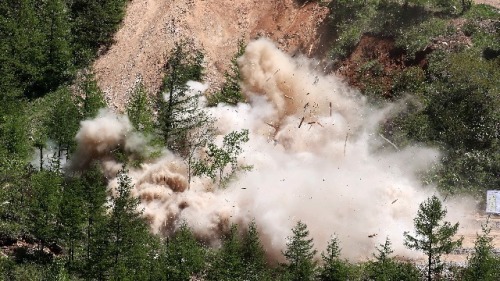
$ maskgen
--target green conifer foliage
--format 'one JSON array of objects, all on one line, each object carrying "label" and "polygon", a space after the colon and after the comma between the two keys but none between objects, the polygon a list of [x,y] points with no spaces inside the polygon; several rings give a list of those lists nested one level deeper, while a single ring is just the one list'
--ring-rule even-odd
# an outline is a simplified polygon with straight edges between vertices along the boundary
[{"label": "green conifer foliage", "polygon": [[164,275],[166,278],[165,280],[181,281],[185,280],[189,280],[194,276],[200,276],[204,268],[205,260],[205,251],[200,243],[195,238],[188,226],[183,222],[172,238],[166,240],[165,267]]},{"label": "green conifer foliage", "polygon": [[32,175],[30,191],[29,218],[30,231],[39,242],[39,250],[42,251],[48,242],[55,242],[57,237],[56,228],[59,209],[61,203],[62,181],[62,174],[57,170],[46,170],[37,172]]},{"label": "green conifer foliage", "polygon": [[189,140],[186,134],[191,130],[197,128],[210,121],[208,116],[199,106],[199,102],[200,94],[188,94],[189,87],[185,84],[190,80],[195,81],[201,81],[203,73],[203,54],[196,50],[191,53],[187,53],[187,42],[176,43],[176,45],[169,56],[165,69],[166,72],[161,91],[157,94],[156,107],[158,112],[157,125],[165,145],[171,150],[180,154],[186,154],[186,144]]},{"label": "green conifer foliage", "polygon": [[326,252],[321,253],[322,261],[323,263],[320,269],[319,279],[325,281],[339,281],[348,279],[349,270],[348,263],[340,258],[340,250],[339,242],[337,237],[332,237],[327,246]]},{"label": "green conifer foliage", "polygon": [[83,187],[83,207],[82,211],[85,219],[84,226],[83,250],[82,267],[81,275],[91,279],[96,279],[104,276],[109,266],[109,260],[106,252],[108,248],[107,227],[109,218],[108,215],[107,199],[105,179],[98,165],[94,164],[89,167],[80,177]]},{"label": "green conifer foliage", "polygon": [[111,262],[111,267],[109,272],[111,280],[139,280],[145,274],[148,263],[148,257],[149,249],[146,247],[149,235],[148,228],[138,209],[139,200],[131,195],[131,190],[133,186],[126,170],[122,169],[119,173],[118,178],[118,185],[116,193],[112,200],[112,209],[108,227],[108,234],[109,242],[108,257]]},{"label": "green conifer foliage", "polygon": [[216,257],[210,265],[207,276],[208,280],[222,280],[226,281],[233,280],[242,280],[244,267],[241,257],[241,242],[239,237],[237,225],[232,224],[229,232],[224,237],[221,249],[216,253]]},{"label": "green conifer foliage", "polygon": [[307,237],[310,235],[306,225],[299,220],[296,225],[292,230],[292,236],[288,237],[287,248],[283,253],[288,263],[287,268],[290,279],[294,281],[314,280],[315,277],[316,265],[314,258],[317,252],[314,248],[313,239]]},{"label": "green conifer foliage", "polygon": [[412,264],[398,261],[391,257],[390,256],[393,252],[389,238],[386,238],[385,244],[381,244],[376,248],[377,252],[374,255],[375,260],[368,263],[368,273],[371,280],[389,281],[392,280],[400,280],[417,281],[421,279],[419,271]]},{"label": "green conifer foliage", "polygon": [[238,64],[237,63],[237,59],[243,55],[245,50],[245,46],[243,41],[239,41],[238,47],[238,51],[231,60],[230,70],[224,73],[225,81],[219,91],[213,94],[209,97],[209,104],[213,106],[217,105],[219,103],[224,103],[228,104],[235,105],[240,102],[244,102],[245,101],[240,84],[242,79]]},{"label": "green conifer foliage", "polygon": [[79,92],[77,96],[77,99],[80,104],[80,114],[82,119],[95,118],[97,115],[99,110],[107,107],[105,99],[104,94],[97,84],[94,74],[90,72],[86,72],[77,84]]},{"label": "green conifer foliage", "polygon": [[134,89],[127,104],[126,112],[128,117],[135,129],[140,132],[147,134],[152,134],[154,130],[153,114],[151,101],[149,100],[148,95],[144,86],[140,80],[134,88]]},{"label": "green conifer foliage", "polygon": [[244,268],[242,279],[245,280],[252,280],[256,281],[263,280],[270,280],[270,276],[266,259],[265,254],[265,250],[263,246],[260,241],[259,233],[256,224],[253,219],[252,222],[248,225],[248,229],[241,242],[241,258],[243,262]]},{"label": "green conifer foliage", "polygon": [[49,109],[48,118],[46,125],[48,129],[48,135],[51,140],[55,141],[58,147],[57,155],[58,159],[64,156],[62,152],[66,152],[66,158],[69,158],[69,154],[73,149],[75,145],[75,141],[74,138],[79,128],[80,115],[79,110],[68,88],[63,88],[53,93],[50,98],[52,102]]},{"label": "green conifer foliage", "polygon": [[443,264],[441,260],[442,254],[447,254],[457,247],[461,246],[463,238],[456,241],[451,240],[457,232],[459,223],[452,225],[448,222],[441,222],[445,217],[447,210],[443,208],[441,201],[435,195],[420,204],[418,212],[414,222],[416,235],[412,236],[407,232],[404,233],[406,246],[411,249],[421,250],[427,257],[427,280],[430,281],[433,277],[441,272],[443,268]]}]

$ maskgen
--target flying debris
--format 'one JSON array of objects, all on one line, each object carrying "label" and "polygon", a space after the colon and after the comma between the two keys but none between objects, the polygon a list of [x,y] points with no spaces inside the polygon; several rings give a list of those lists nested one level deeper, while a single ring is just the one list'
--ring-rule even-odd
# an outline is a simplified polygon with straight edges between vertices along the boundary
[{"label": "flying debris", "polygon": [[[231,224],[246,225],[254,219],[259,228],[260,237],[270,258],[279,258],[286,245],[285,238],[299,219],[306,223],[317,249],[327,249],[328,235],[335,233],[343,244],[343,258],[358,259],[367,255],[366,249],[373,249],[377,244],[377,239],[366,239],[366,228],[370,234],[382,225],[385,227],[369,238],[390,236],[396,254],[411,255],[411,251],[404,248],[402,235],[394,236],[400,229],[413,229],[413,217],[418,209],[418,204],[436,191],[432,188],[422,188],[418,176],[434,165],[439,157],[437,150],[423,146],[406,146],[398,151],[377,149],[386,143],[377,137],[375,142],[372,136],[377,134],[380,122],[386,119],[387,110],[370,107],[355,89],[351,88],[338,77],[317,72],[313,61],[299,55],[295,59],[282,52],[269,40],[260,39],[248,44],[244,54],[237,60],[242,79],[241,89],[249,103],[201,108],[216,119],[213,125],[218,129],[214,141],[219,146],[226,135],[236,131],[249,130],[249,141],[241,145],[242,152],[236,160],[240,166],[253,166],[252,170],[234,174],[222,189],[208,177],[192,176],[188,189],[189,161],[166,149],[158,159],[148,159],[140,167],[130,167],[129,175],[134,186],[131,193],[141,200],[139,207],[151,223],[152,231],[166,236],[171,235],[184,222],[190,226],[195,236],[214,246],[220,245],[220,239],[230,228]],[[100,161],[105,176],[109,179],[108,188],[111,194],[116,193],[118,182],[116,175],[123,164],[108,152],[120,146],[127,155],[149,155],[148,138],[135,133],[127,116],[105,113],[93,119],[83,121],[76,137],[78,145],[73,167],[80,168],[94,161]],[[304,104],[314,111],[314,122],[323,128],[300,129],[310,116],[304,116]],[[450,213],[464,214],[465,204],[457,204]],[[200,160],[207,156],[205,149],[192,157]],[[398,197],[398,204],[388,209],[386,204],[391,201]],[[347,144],[350,149],[349,157],[345,157]],[[276,130],[270,135],[270,126]]]},{"label": "flying debris", "polygon": [[302,117],[298,126],[298,128],[301,128],[303,122],[305,118],[306,117]]}]

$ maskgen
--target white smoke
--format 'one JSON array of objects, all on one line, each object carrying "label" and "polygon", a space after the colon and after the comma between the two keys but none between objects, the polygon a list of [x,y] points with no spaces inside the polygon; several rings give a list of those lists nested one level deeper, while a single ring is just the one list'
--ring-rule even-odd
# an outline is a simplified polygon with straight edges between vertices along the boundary
[{"label": "white smoke", "polygon": [[[369,257],[377,245],[390,238],[398,255],[414,254],[403,247],[403,231],[413,230],[413,219],[420,203],[436,192],[433,187],[422,187],[417,176],[439,160],[439,152],[431,148],[414,146],[397,150],[377,133],[377,126],[390,109],[377,109],[370,107],[357,91],[349,87],[337,77],[324,75],[315,70],[315,62],[305,58],[294,59],[278,50],[269,40],[261,39],[249,44],[244,55],[238,61],[243,78],[242,86],[249,103],[235,106],[223,105],[204,109],[217,119],[217,128],[221,136],[236,130],[249,129],[250,141],[244,145],[244,152],[239,158],[240,164],[253,165],[253,170],[234,179],[225,190],[217,189],[207,178],[194,178],[188,190],[186,165],[181,159],[167,151],[161,159],[144,164],[138,169],[130,169],[130,175],[135,185],[134,194],[141,199],[141,207],[154,232],[169,235],[185,220],[197,236],[215,245],[232,222],[243,225],[255,219],[268,254],[279,260],[285,245],[285,238],[291,234],[291,229],[299,219],[307,224],[317,249],[324,250],[330,237],[335,233],[341,242],[343,256],[356,260]],[[83,122],[77,137],[80,152],[76,160],[86,164],[91,159],[108,159],[104,167],[109,175],[116,173],[118,164],[109,160],[109,150],[121,145],[130,151],[138,151],[145,142],[134,136],[128,119],[103,111],[98,118]],[[190,85],[194,91],[205,91],[205,86],[199,83]],[[116,179],[110,182],[110,189],[116,185]]]},{"label": "white smoke", "polygon": [[77,150],[74,155],[71,163],[72,169],[81,169],[86,167],[92,160],[96,159],[113,161],[112,158],[113,151],[120,149],[124,152],[135,154],[143,154],[147,148],[146,146],[147,142],[146,138],[139,133],[134,131],[132,125],[126,115],[118,115],[106,109],[101,109],[96,118],[89,120],[81,121],[80,128],[76,136],[76,140],[78,144]]}]

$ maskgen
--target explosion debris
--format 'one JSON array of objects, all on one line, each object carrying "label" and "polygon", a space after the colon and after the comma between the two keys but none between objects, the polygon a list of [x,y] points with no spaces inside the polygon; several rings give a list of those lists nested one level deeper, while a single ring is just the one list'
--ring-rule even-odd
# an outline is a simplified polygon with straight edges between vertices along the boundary
[{"label": "explosion debris", "polygon": [[[310,59],[298,56],[293,58],[277,49],[271,41],[260,39],[248,44],[245,54],[237,60],[243,79],[241,86],[249,104],[225,105],[204,109],[216,119],[217,140],[234,131],[249,130],[249,141],[242,145],[243,152],[238,158],[238,166],[253,166],[253,170],[233,178],[224,189],[218,189],[210,179],[194,177],[188,190],[186,162],[165,149],[162,158],[150,160],[137,168],[130,168],[129,174],[134,184],[133,194],[141,199],[141,205],[154,233],[170,235],[185,221],[197,237],[213,245],[219,245],[221,236],[228,231],[233,223],[245,225],[254,219],[258,226],[262,241],[270,258],[281,260],[281,252],[285,247],[285,238],[298,220],[305,221],[318,249],[325,249],[330,236],[334,233],[340,238],[345,258],[356,259],[363,258],[388,237],[392,240],[395,252],[399,255],[416,255],[403,246],[403,231],[412,229],[413,218],[420,202],[436,191],[431,187],[422,187],[418,174],[426,170],[439,160],[439,152],[432,148],[408,146],[397,151],[380,150],[384,143],[377,135],[378,125],[389,111],[370,107],[364,98],[338,78],[318,72]],[[108,152],[118,146],[132,154],[147,150],[144,137],[134,133],[126,117],[103,112],[97,119],[84,121],[77,136],[78,149],[75,166],[81,167],[93,159],[101,160],[106,174],[110,177],[109,190],[114,190],[117,184],[115,176],[122,164],[115,161]],[[315,104],[314,122],[309,122],[310,130],[299,130],[305,119],[305,104]],[[452,208],[469,208],[463,202]],[[401,202],[387,209],[387,202]],[[349,157],[345,157],[348,142],[350,147]],[[276,132],[269,133],[269,127],[273,127]],[[320,124],[335,124],[335,126],[324,126]],[[376,233],[367,237],[365,233]]]}]

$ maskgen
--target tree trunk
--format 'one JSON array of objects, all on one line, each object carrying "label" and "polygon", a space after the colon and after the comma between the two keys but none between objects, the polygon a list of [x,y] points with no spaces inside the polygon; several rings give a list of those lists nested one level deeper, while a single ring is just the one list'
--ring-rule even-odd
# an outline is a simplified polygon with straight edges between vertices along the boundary
[{"label": "tree trunk", "polygon": [[40,171],[43,171],[43,146],[41,145],[39,146],[40,156]]},{"label": "tree trunk", "polygon": [[432,280],[431,274],[432,270],[431,272],[432,258],[432,252],[429,252],[428,259],[428,269],[427,280],[430,281]]}]

